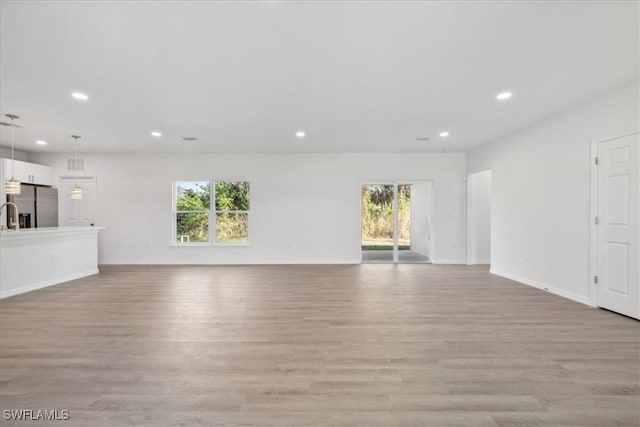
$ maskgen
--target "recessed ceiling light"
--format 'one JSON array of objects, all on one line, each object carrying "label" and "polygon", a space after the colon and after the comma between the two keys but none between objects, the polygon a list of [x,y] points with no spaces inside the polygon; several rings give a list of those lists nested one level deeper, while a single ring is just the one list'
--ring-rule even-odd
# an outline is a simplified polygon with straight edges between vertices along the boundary
[{"label": "recessed ceiling light", "polygon": [[439,133],[439,136],[445,138],[443,137],[447,137],[451,134],[447,131],[443,131]]},{"label": "recessed ceiling light", "polygon": [[162,135],[162,133],[158,131],[151,131],[151,136],[157,137],[161,137]]},{"label": "recessed ceiling light", "polygon": [[40,145],[47,145],[47,142],[43,140],[38,140],[34,142],[37,144]]},{"label": "recessed ceiling light", "polygon": [[504,100],[508,99],[512,97],[512,93],[510,92],[503,92],[496,95],[496,99],[500,100]]},{"label": "recessed ceiling light", "polygon": [[74,98],[80,100],[85,101],[89,99],[88,95],[78,92],[74,92],[70,95]]},{"label": "recessed ceiling light", "polygon": [[296,132],[296,137],[300,138],[304,138],[306,135],[307,134],[303,131],[300,131]]}]

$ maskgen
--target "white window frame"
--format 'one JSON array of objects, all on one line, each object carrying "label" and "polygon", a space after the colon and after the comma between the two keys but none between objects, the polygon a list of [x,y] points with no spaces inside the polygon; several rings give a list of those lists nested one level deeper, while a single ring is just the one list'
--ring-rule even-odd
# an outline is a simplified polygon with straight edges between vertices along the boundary
[{"label": "white window frame", "polygon": [[[250,198],[251,186],[250,181],[242,180],[215,180],[182,179],[172,181],[172,225],[171,242],[170,246],[185,247],[222,246],[228,247],[231,246],[250,246],[250,210],[217,210],[215,203],[215,184],[218,182],[247,182],[249,186],[249,196]],[[210,187],[210,208],[207,212],[208,216],[208,242],[178,242],[177,229],[177,217],[178,213],[203,213],[206,211],[178,211],[176,207],[177,203],[177,182],[207,182]],[[222,242],[217,240],[216,226],[217,214],[241,214],[243,213],[247,215],[247,241],[243,242]]]}]

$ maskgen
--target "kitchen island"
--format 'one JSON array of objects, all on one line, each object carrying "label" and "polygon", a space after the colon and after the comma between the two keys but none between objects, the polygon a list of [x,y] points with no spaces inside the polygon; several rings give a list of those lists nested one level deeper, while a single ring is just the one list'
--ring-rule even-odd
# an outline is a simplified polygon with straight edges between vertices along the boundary
[{"label": "kitchen island", "polygon": [[4,298],[76,279],[98,273],[98,232],[105,227],[53,227],[49,228],[33,228],[17,230],[0,231],[0,298]]}]

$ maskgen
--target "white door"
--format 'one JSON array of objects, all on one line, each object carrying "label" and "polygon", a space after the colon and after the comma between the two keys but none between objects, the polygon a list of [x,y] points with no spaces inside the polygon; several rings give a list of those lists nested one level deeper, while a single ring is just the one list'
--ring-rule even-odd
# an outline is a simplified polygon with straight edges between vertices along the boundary
[{"label": "white door", "polygon": [[639,134],[616,138],[598,143],[597,190],[597,213],[598,217],[597,236],[597,304],[602,307],[635,318],[640,318],[640,253],[639,249],[640,239],[640,212],[639,208],[640,190],[640,182],[639,165],[640,161]]},{"label": "white door", "polygon": [[[62,177],[62,191],[59,195],[61,208],[60,217],[62,226],[89,226],[94,224],[95,187],[95,179],[92,177],[83,177],[79,178],[69,177]],[[77,184],[82,190],[82,199],[71,199],[70,196],[71,189]]]}]

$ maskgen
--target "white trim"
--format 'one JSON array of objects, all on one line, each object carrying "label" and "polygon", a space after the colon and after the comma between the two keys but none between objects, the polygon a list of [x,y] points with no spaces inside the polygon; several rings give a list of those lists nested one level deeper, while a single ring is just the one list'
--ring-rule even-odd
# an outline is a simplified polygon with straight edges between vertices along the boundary
[{"label": "white trim", "polygon": [[434,259],[432,263],[433,264],[448,264],[465,265],[467,260],[463,259]]},{"label": "white trim", "polygon": [[[490,259],[470,259],[470,251],[471,241],[470,234],[471,212],[470,197],[472,194],[469,189],[469,178],[473,175],[487,172],[491,172],[490,193],[490,198],[489,202],[491,210],[491,214],[489,219],[490,225],[490,229],[493,230],[493,168],[487,168],[481,170],[466,174],[464,179],[465,183],[465,207],[466,217],[464,233],[464,251],[467,262],[468,265],[481,264],[490,264]],[[489,236],[490,242],[490,249],[489,256],[491,256],[492,233],[492,230]]]},{"label": "white trim", "polygon": [[399,184],[396,182],[394,182],[393,187],[392,211],[393,231],[393,263],[396,264],[399,262],[398,244],[399,238],[399,213],[398,196],[398,192]]},{"label": "white trim", "polygon": [[467,170],[464,179],[464,207],[463,207],[465,215],[463,243],[464,249],[463,248],[465,258],[468,265],[469,263],[469,235],[470,229],[469,225],[470,219],[470,208],[469,199],[470,195],[469,188],[469,176],[471,175]]},{"label": "white trim", "polygon": [[35,290],[44,288],[63,283],[89,276],[94,275],[99,273],[98,268],[52,279],[28,285],[8,291],[4,292],[0,292],[0,299],[1,299],[28,292]]},{"label": "white trim", "polygon": [[504,278],[530,286],[571,300],[583,304],[591,306],[590,300],[588,296],[583,296],[561,289],[539,282],[516,275],[491,268],[490,273]]},{"label": "white trim", "polygon": [[210,266],[219,265],[357,265],[361,264],[361,259],[353,258],[355,259],[337,260],[328,260],[324,259],[316,260],[293,260],[287,259],[263,261],[246,261],[204,262],[199,261],[189,262],[180,262],[173,260],[99,260],[98,265],[212,265]]},{"label": "white trim", "polygon": [[593,306],[597,306],[597,287],[593,279],[597,274],[597,226],[594,219],[598,214],[597,207],[597,184],[598,180],[597,171],[597,167],[594,163],[598,153],[598,141],[595,139],[590,139],[591,153],[589,160],[590,164],[590,215],[589,222],[590,226],[589,233],[589,257],[590,262],[588,283],[589,295],[589,304]]},{"label": "white trim", "polygon": [[183,247],[191,248],[214,247],[246,247],[251,246],[251,242],[236,242],[224,243],[216,242],[212,243],[206,242],[195,242],[193,243],[176,243],[168,245],[170,248]]},{"label": "white trim", "polygon": [[435,179],[431,179],[431,210],[430,215],[432,220],[431,222],[431,226],[429,231],[431,236],[431,244],[429,257],[431,260],[432,265],[435,258],[436,260],[436,243],[437,239],[436,234],[436,214],[437,210],[436,193],[436,188],[437,188]]},{"label": "white trim", "polygon": [[467,265],[486,265],[490,264],[490,259],[468,259],[467,261]]}]

